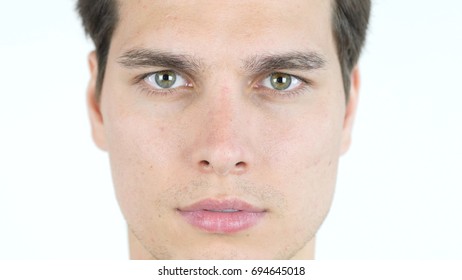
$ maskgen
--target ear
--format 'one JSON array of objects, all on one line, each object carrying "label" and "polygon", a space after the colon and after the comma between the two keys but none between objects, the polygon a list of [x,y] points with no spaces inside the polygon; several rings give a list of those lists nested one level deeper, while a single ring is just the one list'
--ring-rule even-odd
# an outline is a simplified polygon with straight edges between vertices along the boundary
[{"label": "ear", "polygon": [[342,133],[341,154],[345,154],[348,150],[351,144],[351,137],[353,124],[357,109],[358,101],[358,97],[360,85],[360,73],[357,65],[353,70],[350,77],[350,81],[351,81],[350,85],[349,98],[346,107],[343,129]]},{"label": "ear", "polygon": [[87,104],[90,120],[92,132],[92,136],[95,143],[101,150],[106,150],[106,142],[104,130],[104,125],[103,118],[101,112],[100,101],[97,96],[97,86],[98,68],[97,57],[94,51],[89,54],[88,59],[91,77],[88,85],[87,92]]}]

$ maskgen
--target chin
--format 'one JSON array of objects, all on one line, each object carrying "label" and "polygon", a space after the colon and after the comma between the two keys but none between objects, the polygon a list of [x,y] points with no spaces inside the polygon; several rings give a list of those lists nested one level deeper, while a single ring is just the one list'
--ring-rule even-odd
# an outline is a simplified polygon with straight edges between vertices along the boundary
[{"label": "chin", "polygon": [[172,256],[175,259],[186,259],[209,260],[260,260],[289,259],[299,251],[291,246],[280,248],[271,247],[266,244],[255,244],[255,242],[240,244],[237,242],[221,242],[215,240],[188,248],[183,248],[176,254]]},{"label": "chin", "polygon": [[177,258],[179,259],[183,259],[206,260],[255,260],[270,259],[274,259],[274,255],[272,258],[270,255],[263,252],[255,253],[257,252],[248,252],[241,250],[237,248],[229,249],[219,249],[207,248],[209,249],[192,252],[188,252],[186,258]]}]

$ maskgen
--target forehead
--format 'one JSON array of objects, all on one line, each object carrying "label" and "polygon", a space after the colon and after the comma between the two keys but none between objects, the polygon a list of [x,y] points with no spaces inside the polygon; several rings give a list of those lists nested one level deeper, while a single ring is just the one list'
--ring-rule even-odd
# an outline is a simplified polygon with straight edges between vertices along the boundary
[{"label": "forehead", "polygon": [[326,53],[334,50],[331,23],[331,1],[325,0],[293,0],[285,1],[263,0],[232,1],[188,0],[167,0],[161,1],[149,0],[120,1],[119,10],[119,21],[113,37],[112,45],[116,50],[123,51],[131,48],[144,47],[154,47],[158,49],[166,49],[170,51],[202,53],[212,55],[216,52],[241,53],[266,51],[271,52],[294,50],[315,50]]}]

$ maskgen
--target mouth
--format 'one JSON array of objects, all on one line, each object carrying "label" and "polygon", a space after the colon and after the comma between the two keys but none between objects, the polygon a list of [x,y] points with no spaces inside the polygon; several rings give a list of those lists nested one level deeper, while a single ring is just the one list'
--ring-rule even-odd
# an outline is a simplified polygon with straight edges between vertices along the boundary
[{"label": "mouth", "polygon": [[177,209],[177,210],[187,223],[200,230],[212,233],[234,233],[248,229],[256,225],[262,220],[266,213],[265,209],[259,208],[251,205],[241,200],[234,199],[232,200],[225,200],[207,199],[186,207]]}]

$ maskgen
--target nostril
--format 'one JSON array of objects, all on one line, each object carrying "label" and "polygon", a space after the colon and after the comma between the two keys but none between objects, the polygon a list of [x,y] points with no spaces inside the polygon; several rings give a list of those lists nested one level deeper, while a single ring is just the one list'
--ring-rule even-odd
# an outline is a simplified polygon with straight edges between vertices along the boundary
[{"label": "nostril", "polygon": [[236,163],[236,168],[240,169],[244,169],[246,167],[246,163],[241,161],[241,162]]},{"label": "nostril", "polygon": [[227,164],[218,165],[214,165],[209,161],[205,160],[201,160],[198,164],[200,169],[204,172],[209,172],[213,170],[218,174],[222,175],[226,175],[230,172],[237,174],[242,174],[247,168],[247,163],[243,161],[238,162],[234,164],[231,163]]},{"label": "nostril", "polygon": [[208,168],[210,165],[210,164],[207,160],[203,160],[199,162],[200,167],[204,168]]}]

